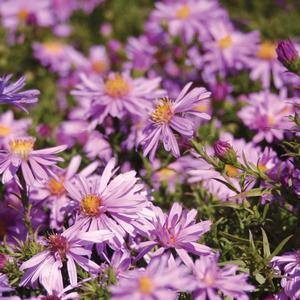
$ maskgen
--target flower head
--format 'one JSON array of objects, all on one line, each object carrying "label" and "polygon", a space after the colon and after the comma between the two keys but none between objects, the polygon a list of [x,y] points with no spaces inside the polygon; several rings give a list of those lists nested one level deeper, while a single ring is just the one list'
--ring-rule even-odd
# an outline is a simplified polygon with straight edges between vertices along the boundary
[{"label": "flower head", "polygon": [[139,255],[138,255],[137,259],[142,257],[156,246],[158,247],[153,254],[154,256],[171,249],[175,249],[180,258],[187,264],[190,264],[187,258],[189,253],[197,255],[208,255],[212,253],[212,250],[208,247],[197,242],[203,234],[210,230],[211,221],[204,221],[197,223],[195,219],[196,215],[196,210],[189,211],[184,209],[178,203],[174,203],[168,215],[164,214],[158,206],[153,208],[155,215],[154,220],[150,222],[146,226],[148,230],[143,234],[148,235],[150,240],[145,242],[141,242],[138,246]]},{"label": "flower head", "polygon": [[179,94],[175,101],[172,101],[169,97],[164,97],[160,99],[151,113],[148,124],[144,130],[145,138],[140,142],[143,146],[144,156],[150,155],[150,159],[153,161],[160,140],[162,140],[164,147],[166,151],[171,151],[175,157],[179,157],[180,153],[178,144],[175,135],[175,133],[179,134],[185,138],[190,138],[193,136],[195,124],[194,123],[194,116],[201,118],[210,119],[209,115],[203,112],[199,112],[198,107],[203,101],[207,101],[211,94],[204,88],[195,88],[189,91],[192,83],[188,83]]},{"label": "flower head", "polygon": [[41,182],[49,180],[49,175],[56,176],[49,167],[55,165],[59,161],[64,160],[54,155],[66,149],[65,145],[39,150],[34,150],[35,138],[31,137],[21,137],[12,139],[9,142],[9,150],[2,150],[0,154],[0,162],[2,178],[2,182],[6,183],[14,179],[19,183],[17,175],[18,170],[21,168],[24,180],[29,185],[33,185],[37,181]]},{"label": "flower head", "polygon": [[235,265],[227,265],[221,269],[218,265],[218,255],[211,256],[203,256],[198,259],[194,264],[193,271],[195,279],[195,283],[196,287],[193,293],[193,299],[197,300],[204,299],[219,299],[219,292],[226,296],[231,297],[237,299],[248,299],[247,295],[246,293],[254,290],[253,286],[247,283],[248,274],[242,274],[244,273],[236,274],[238,267]]},{"label": "flower head", "polygon": [[168,255],[164,255],[152,259],[146,269],[138,269],[124,272],[115,286],[111,286],[110,290],[112,294],[112,300],[127,300],[134,299],[138,300],[149,299],[164,299],[173,300],[177,299],[177,292],[187,290],[191,279],[186,268],[177,262],[173,263],[168,263]]},{"label": "flower head", "polygon": [[237,161],[237,155],[233,148],[232,147],[228,142],[219,140],[214,143],[214,151],[216,156],[220,159],[226,163],[232,164]]}]

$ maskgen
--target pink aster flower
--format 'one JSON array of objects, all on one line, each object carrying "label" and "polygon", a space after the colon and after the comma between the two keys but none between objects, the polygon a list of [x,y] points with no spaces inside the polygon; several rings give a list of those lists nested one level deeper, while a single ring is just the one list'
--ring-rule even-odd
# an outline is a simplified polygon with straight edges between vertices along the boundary
[{"label": "pink aster flower", "polygon": [[282,90],[281,94],[277,95],[267,91],[253,94],[249,95],[248,105],[243,108],[239,111],[238,115],[245,124],[247,126],[251,129],[257,132],[253,139],[253,143],[258,143],[265,139],[269,143],[273,142],[274,139],[282,139],[284,135],[284,131],[291,128],[292,124],[289,120],[289,115],[293,112],[291,104],[289,104],[287,99],[283,90]]},{"label": "pink aster flower", "polygon": [[36,24],[40,26],[49,26],[54,23],[54,19],[50,8],[51,2],[50,0],[38,0],[40,1],[32,0],[26,0],[28,1],[20,0],[3,0],[0,4],[0,13],[2,20],[3,26],[12,30],[16,30],[18,26],[22,26],[30,24]]},{"label": "pink aster flower", "polygon": [[31,119],[24,119],[16,120],[14,119],[14,115],[12,111],[8,111],[0,115],[0,142],[1,148],[9,148],[9,142],[12,138],[21,137],[27,134],[26,130],[27,131],[31,124]]},{"label": "pink aster flower", "polygon": [[187,268],[177,262],[172,263],[168,263],[169,258],[168,255],[163,255],[152,259],[146,269],[137,269],[128,271],[124,273],[115,286],[110,286],[109,290],[112,292],[112,300],[129,300],[133,299],[138,300],[174,300],[178,298],[178,291],[186,291],[190,285],[190,277]]},{"label": "pink aster flower", "polygon": [[77,284],[77,274],[75,261],[82,269],[95,274],[99,272],[99,266],[88,258],[86,258],[91,256],[91,250],[87,250],[85,246],[95,243],[100,243],[109,239],[114,235],[108,230],[95,231],[87,233],[79,232],[72,227],[71,227],[61,234],[53,234],[48,237],[46,244],[46,249],[23,263],[20,268],[21,271],[27,270],[21,279],[20,286],[24,286],[30,284],[34,286],[37,280],[47,289],[51,289],[55,285],[58,291],[63,290],[63,280],[62,275],[63,263],[66,262],[68,275],[70,282],[73,286]]},{"label": "pink aster flower", "polygon": [[110,63],[108,55],[106,50],[104,46],[92,46],[89,50],[89,55],[88,60],[89,70],[98,74],[102,75],[107,73],[107,72],[110,68]]},{"label": "pink aster flower", "polygon": [[258,46],[258,48],[253,52],[257,55],[249,59],[248,66],[251,68],[250,77],[253,80],[260,80],[262,84],[263,88],[270,88],[272,81],[278,89],[282,87],[284,83],[284,73],[286,70],[277,59],[276,48],[276,43],[268,42],[264,42]]},{"label": "pink aster flower", "polygon": [[86,64],[86,58],[79,52],[70,45],[64,44],[63,42],[56,40],[58,41],[52,40],[54,41],[49,41],[42,43],[37,42],[33,43],[32,47],[34,51],[34,56],[40,61],[43,66],[49,67],[51,71],[57,72],[61,75],[65,75],[69,73],[74,67],[79,68],[83,68]]},{"label": "pink aster flower", "polygon": [[218,265],[218,254],[213,256],[203,256],[196,260],[193,267],[193,271],[195,279],[195,284],[196,286],[193,293],[193,299],[197,300],[201,300],[205,299],[214,300],[221,299],[220,293],[231,298],[247,300],[248,298],[247,293],[254,291],[255,287],[247,283],[248,274],[242,273],[237,274],[238,266],[236,265],[226,265],[221,269]]},{"label": "pink aster flower", "polygon": [[118,74],[114,73],[110,73],[104,81],[101,77],[94,77],[90,79],[85,75],[81,74],[81,82],[72,93],[77,97],[79,101],[90,101],[91,104],[87,113],[87,117],[91,117],[95,124],[101,124],[106,116],[110,115],[113,117],[122,118],[127,114],[135,116],[144,116],[151,108],[151,100],[152,100],[165,94],[163,90],[159,90],[160,78],[148,79],[142,77],[134,79],[127,73]]},{"label": "pink aster flower", "polygon": [[203,46],[206,51],[203,57],[204,65],[204,76],[208,79],[214,79],[216,73],[225,76],[229,70],[236,69],[240,69],[246,66],[249,59],[253,54],[257,46],[256,46],[259,40],[259,33],[257,32],[243,33],[235,30],[230,22],[223,19],[224,20],[214,21],[210,22],[209,30],[212,38],[203,42]]},{"label": "pink aster flower", "polygon": [[111,245],[119,248],[123,244],[126,233],[133,235],[134,229],[132,221],[140,217],[139,214],[147,203],[147,198],[143,190],[144,186],[138,182],[135,171],[131,171],[118,175],[112,179],[118,168],[115,168],[115,159],[111,159],[108,163],[103,172],[101,178],[97,177],[92,180],[88,180],[80,176],[78,177],[78,181],[74,184],[70,182],[65,183],[65,187],[74,201],[77,205],[78,211],[76,223],[82,230],[87,231],[98,229],[107,229],[111,231],[115,234],[115,238],[111,241]]},{"label": "pink aster flower", "polygon": [[189,91],[193,82],[186,84],[174,102],[167,97],[161,98],[153,111],[152,111],[149,122],[144,131],[146,137],[141,141],[144,157],[149,154],[150,160],[153,160],[160,141],[162,141],[166,151],[171,151],[175,157],[179,157],[180,155],[179,147],[175,135],[175,133],[179,134],[185,138],[190,138],[193,136],[195,125],[193,119],[195,117],[206,119],[210,119],[209,115],[203,112],[199,112],[198,108],[204,101],[209,99],[211,93],[204,88],[195,88]]},{"label": "pink aster flower", "polygon": [[[56,174],[56,177],[49,176],[49,180],[42,184],[36,185],[31,189],[30,193],[30,197],[35,204],[41,201],[46,202],[48,207],[50,208],[50,228],[60,229],[64,220],[65,215],[67,206],[69,205],[71,200],[68,195],[64,186],[65,183],[74,181],[75,177],[79,169],[81,161],[81,157],[78,155],[72,158],[69,165],[66,169],[62,169],[57,167],[52,167],[51,171]],[[97,161],[96,161],[86,167],[77,174],[87,178],[90,175],[95,171],[99,164]]]},{"label": "pink aster flower", "polygon": [[14,179],[19,183],[17,175],[18,169],[22,170],[23,177],[27,185],[34,185],[36,181],[42,182],[49,180],[49,175],[56,176],[49,167],[54,165],[58,162],[63,160],[62,158],[55,156],[66,149],[65,145],[38,150],[34,150],[35,138],[31,137],[23,137],[21,138],[14,138],[9,141],[9,150],[4,150],[0,151],[0,174],[2,174],[2,181],[4,184]]},{"label": "pink aster flower", "polygon": [[204,0],[200,1],[196,0],[187,0],[181,1],[172,2],[172,4],[160,2],[156,3],[154,12],[151,17],[152,21],[158,24],[166,23],[170,36],[182,36],[186,42],[190,43],[194,37],[207,35],[207,20],[215,19],[219,17],[226,16],[226,12],[220,7],[217,1],[211,0]]},{"label": "pink aster flower", "polygon": [[197,211],[193,209],[189,211],[185,209],[178,203],[174,203],[172,206],[168,215],[164,214],[160,207],[153,207],[153,211],[155,212],[155,216],[153,220],[148,223],[145,228],[148,229],[142,234],[148,236],[149,240],[138,244],[137,249],[139,252],[137,259],[141,258],[156,246],[157,248],[153,254],[153,256],[160,255],[164,252],[175,248],[175,250],[184,263],[188,264],[189,262],[188,258],[190,253],[197,255],[208,255],[212,254],[212,249],[198,242],[202,235],[210,230],[211,225],[211,221],[203,221],[196,224],[196,217]]}]

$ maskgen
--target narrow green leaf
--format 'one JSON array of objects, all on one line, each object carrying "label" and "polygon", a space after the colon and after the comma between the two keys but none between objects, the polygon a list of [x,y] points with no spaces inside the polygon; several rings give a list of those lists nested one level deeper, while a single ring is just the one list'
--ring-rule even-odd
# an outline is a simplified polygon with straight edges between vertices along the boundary
[{"label": "narrow green leaf", "polygon": [[263,241],[263,248],[264,258],[268,258],[269,257],[271,253],[270,252],[270,247],[269,243],[268,238],[263,228],[261,228]]},{"label": "narrow green leaf", "polygon": [[276,248],[271,254],[268,258],[268,260],[270,260],[280,252],[288,241],[289,241],[292,236],[291,234],[290,236],[289,236],[282,241],[280,243]]}]

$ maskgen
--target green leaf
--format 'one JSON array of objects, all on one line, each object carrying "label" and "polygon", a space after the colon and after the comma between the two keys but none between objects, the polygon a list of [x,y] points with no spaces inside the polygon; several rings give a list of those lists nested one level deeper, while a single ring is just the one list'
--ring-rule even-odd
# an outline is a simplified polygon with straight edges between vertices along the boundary
[{"label": "green leaf", "polygon": [[266,280],[263,275],[262,275],[258,273],[256,275],[255,273],[255,277],[256,281],[260,284],[264,284]]},{"label": "green leaf", "polygon": [[268,258],[269,257],[271,253],[270,252],[270,247],[269,243],[268,238],[263,228],[261,228],[263,240],[263,248],[264,258]]},{"label": "green leaf", "polygon": [[287,237],[282,241],[280,243],[276,248],[271,254],[268,258],[268,261],[272,259],[275,256],[282,250],[285,245],[290,239],[293,235],[291,235]]}]

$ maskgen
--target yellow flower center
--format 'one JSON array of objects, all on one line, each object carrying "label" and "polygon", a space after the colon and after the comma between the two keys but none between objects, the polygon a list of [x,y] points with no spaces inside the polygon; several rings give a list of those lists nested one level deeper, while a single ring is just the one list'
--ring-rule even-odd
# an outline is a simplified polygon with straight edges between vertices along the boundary
[{"label": "yellow flower center", "polygon": [[195,110],[199,112],[207,112],[208,110],[208,104],[203,102],[203,103],[200,104],[194,107],[193,110]]},{"label": "yellow flower center", "polygon": [[154,111],[151,116],[151,119],[156,123],[168,123],[172,118],[174,114],[172,107],[172,102],[168,99],[170,98],[162,98],[160,102],[156,107]]},{"label": "yellow flower center", "polygon": [[220,39],[218,42],[218,44],[221,49],[225,49],[231,47],[233,42],[231,36],[228,35],[226,36],[225,37]]},{"label": "yellow flower center", "polygon": [[231,165],[227,164],[225,166],[225,172],[227,176],[231,177],[235,177],[239,176],[239,169],[238,169],[235,167]]},{"label": "yellow flower center", "polygon": [[176,172],[172,169],[165,167],[167,168],[164,168],[158,171],[158,176],[160,181],[167,181],[173,177],[175,174],[176,176]]},{"label": "yellow flower center", "polygon": [[64,48],[65,45],[63,43],[56,41],[50,41],[45,43],[44,44],[44,45],[47,51],[51,54],[61,54],[63,52]]},{"label": "yellow flower center", "polygon": [[0,237],[2,237],[6,235],[7,231],[7,227],[5,222],[4,221],[0,219]]},{"label": "yellow flower center", "polygon": [[267,117],[268,123],[270,126],[271,126],[275,124],[275,118],[273,116],[269,116]]},{"label": "yellow flower center", "polygon": [[60,176],[60,180],[58,181],[53,178],[51,178],[48,182],[48,187],[52,195],[59,196],[63,194],[64,194],[65,190],[64,183],[64,177],[62,176]]},{"label": "yellow flower center", "polygon": [[81,201],[80,208],[81,212],[86,215],[89,216],[93,217],[99,215],[99,208],[101,204],[101,200],[99,196],[91,194],[84,197],[85,198]]},{"label": "yellow flower center", "polygon": [[259,170],[263,173],[264,173],[268,170],[267,166],[263,164],[259,164],[258,167]]},{"label": "yellow flower center", "polygon": [[19,156],[23,159],[27,159],[28,157],[28,156],[33,149],[34,144],[35,142],[35,138],[29,137],[27,138],[18,138],[10,140],[9,145],[11,153],[12,153]]},{"label": "yellow flower center", "polygon": [[185,19],[188,18],[191,14],[191,10],[189,6],[187,5],[182,5],[176,12],[176,17],[181,19]]},{"label": "yellow flower center", "polygon": [[116,75],[114,79],[110,79],[106,81],[105,86],[105,90],[107,94],[113,98],[120,98],[128,94],[129,90],[129,86],[127,82],[119,75]]},{"label": "yellow flower center", "polygon": [[259,49],[256,55],[260,58],[266,60],[272,60],[276,59],[276,45],[272,44],[274,43],[267,42],[265,42],[261,44]]},{"label": "yellow flower center", "polygon": [[1,125],[0,126],[0,137],[5,137],[11,133],[11,129],[8,127]]},{"label": "yellow flower center", "polygon": [[21,9],[18,13],[18,17],[21,22],[26,22],[30,14],[30,12],[29,11],[25,9]]},{"label": "yellow flower center", "polygon": [[100,60],[96,60],[98,61],[94,61],[92,64],[92,68],[95,72],[99,73],[103,73],[106,69],[106,65],[104,61]]},{"label": "yellow flower center", "polygon": [[153,285],[149,277],[145,276],[142,276],[139,280],[139,291],[143,294],[151,294],[153,290]]},{"label": "yellow flower center", "polygon": [[205,280],[205,282],[208,286],[212,286],[214,284],[215,280],[214,276],[209,272],[205,275],[204,282]]}]

